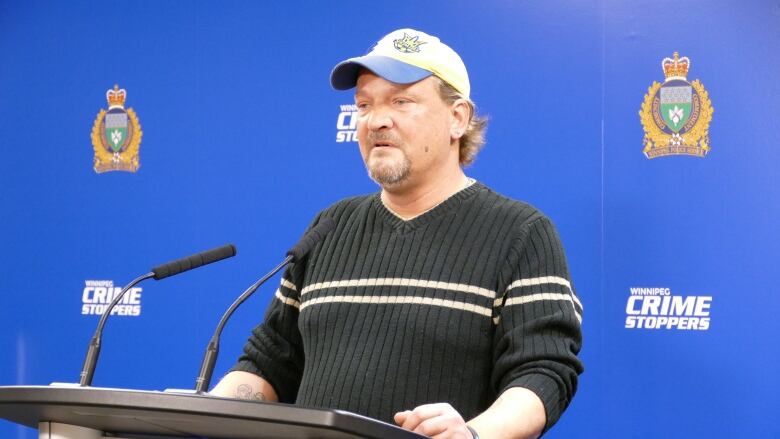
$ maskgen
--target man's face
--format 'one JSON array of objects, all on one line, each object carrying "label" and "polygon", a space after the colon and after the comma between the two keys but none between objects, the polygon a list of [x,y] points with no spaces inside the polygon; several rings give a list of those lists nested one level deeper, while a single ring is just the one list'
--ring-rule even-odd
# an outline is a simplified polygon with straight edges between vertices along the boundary
[{"label": "man's face", "polygon": [[[439,92],[439,80],[432,76],[412,84],[398,84],[390,82],[369,72],[363,72],[357,81],[355,98],[358,109],[357,135],[362,156],[371,178],[385,188],[396,188],[410,184],[419,184],[427,178],[435,178],[436,174],[448,160],[452,160],[453,149],[450,144],[452,125],[452,114],[450,108],[441,98]],[[454,151],[457,161],[457,147]]]}]

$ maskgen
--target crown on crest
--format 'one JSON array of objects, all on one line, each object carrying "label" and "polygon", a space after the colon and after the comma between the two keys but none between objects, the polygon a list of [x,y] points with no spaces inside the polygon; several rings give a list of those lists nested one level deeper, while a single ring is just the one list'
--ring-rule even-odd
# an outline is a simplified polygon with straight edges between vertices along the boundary
[{"label": "crown on crest", "polygon": [[681,79],[685,80],[690,67],[690,61],[688,57],[684,57],[680,58],[678,52],[674,52],[673,59],[667,57],[662,60],[662,67],[666,80],[675,79]]},{"label": "crown on crest", "polygon": [[106,93],[106,98],[109,104],[109,108],[118,107],[123,107],[126,99],[126,89],[120,89],[116,83],[113,89],[109,89]]}]

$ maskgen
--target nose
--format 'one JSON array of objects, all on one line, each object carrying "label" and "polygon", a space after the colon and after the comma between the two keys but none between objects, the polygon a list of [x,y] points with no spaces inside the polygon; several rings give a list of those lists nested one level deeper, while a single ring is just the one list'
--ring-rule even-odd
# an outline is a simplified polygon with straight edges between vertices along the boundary
[{"label": "nose", "polygon": [[375,131],[392,128],[393,124],[393,120],[391,116],[390,111],[386,108],[382,106],[375,106],[371,111],[368,117],[367,126],[370,130]]}]

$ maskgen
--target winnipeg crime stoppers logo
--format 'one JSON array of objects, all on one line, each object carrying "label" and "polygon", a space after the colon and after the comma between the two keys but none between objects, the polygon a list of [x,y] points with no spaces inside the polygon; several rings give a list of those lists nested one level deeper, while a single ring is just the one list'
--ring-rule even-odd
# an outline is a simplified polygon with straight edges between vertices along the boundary
[{"label": "winnipeg crime stoppers logo", "polygon": [[138,118],[132,107],[125,110],[124,105],[127,94],[125,89],[119,89],[117,84],[113,90],[109,89],[106,93],[106,98],[109,106],[108,111],[101,109],[94,122],[91,136],[94,153],[94,172],[101,173],[111,171],[121,171],[136,172],[140,166],[139,151],[142,133]]},{"label": "winnipeg crime stoppers logo", "polygon": [[353,104],[340,105],[340,112],[337,121],[336,143],[350,142],[354,142],[358,141],[356,132],[357,122],[357,107]]},{"label": "winnipeg crime stoppers logo", "polygon": [[415,53],[420,52],[419,46],[427,43],[423,41],[419,41],[419,36],[409,36],[405,32],[403,38],[396,39],[393,42],[395,49],[403,53]]},{"label": "winnipeg crime stoppers logo", "polygon": [[[105,310],[112,300],[118,295],[122,288],[120,287],[115,287],[112,280],[86,280],[82,295],[82,315],[102,315]],[[123,297],[111,312],[112,315],[131,316],[139,316],[141,313],[141,302],[142,288],[138,287],[134,287],[127,291]]]},{"label": "winnipeg crime stoppers logo", "polygon": [[712,296],[686,296],[672,295],[670,288],[650,288],[632,287],[627,301],[625,327],[629,329],[668,329],[691,330],[707,330],[710,326],[710,309],[712,300]]},{"label": "winnipeg crime stoppers logo", "polygon": [[654,81],[645,97],[639,113],[644,132],[644,153],[648,159],[671,155],[687,155],[704,157],[710,150],[708,129],[714,112],[706,90],[699,80],[688,82],[686,78],[691,65],[689,58],[685,57],[680,58],[678,53],[674,52],[673,58],[664,58],[661,65],[666,79],[662,85]]}]

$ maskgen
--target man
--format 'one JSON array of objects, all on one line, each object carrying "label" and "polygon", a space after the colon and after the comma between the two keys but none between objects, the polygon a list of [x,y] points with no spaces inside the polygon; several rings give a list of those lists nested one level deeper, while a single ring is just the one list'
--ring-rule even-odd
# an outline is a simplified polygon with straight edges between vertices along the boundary
[{"label": "man", "polygon": [[350,411],[397,424],[406,429],[437,438],[534,438],[553,425],[573,397],[582,367],[576,356],[581,344],[580,327],[582,308],[571,287],[563,250],[551,222],[533,207],[501,196],[465,175],[462,167],[472,161],[481,144],[485,121],[476,116],[466,69],[459,56],[436,38],[412,29],[402,29],[385,36],[369,54],[339,63],[330,76],[335,89],[355,88],[359,147],[370,177],[382,187],[378,194],[342,200],[319,214],[333,218],[338,227],[301,262],[286,271],[264,322],[255,328],[238,363],[211,393],[222,396],[255,398]]}]

